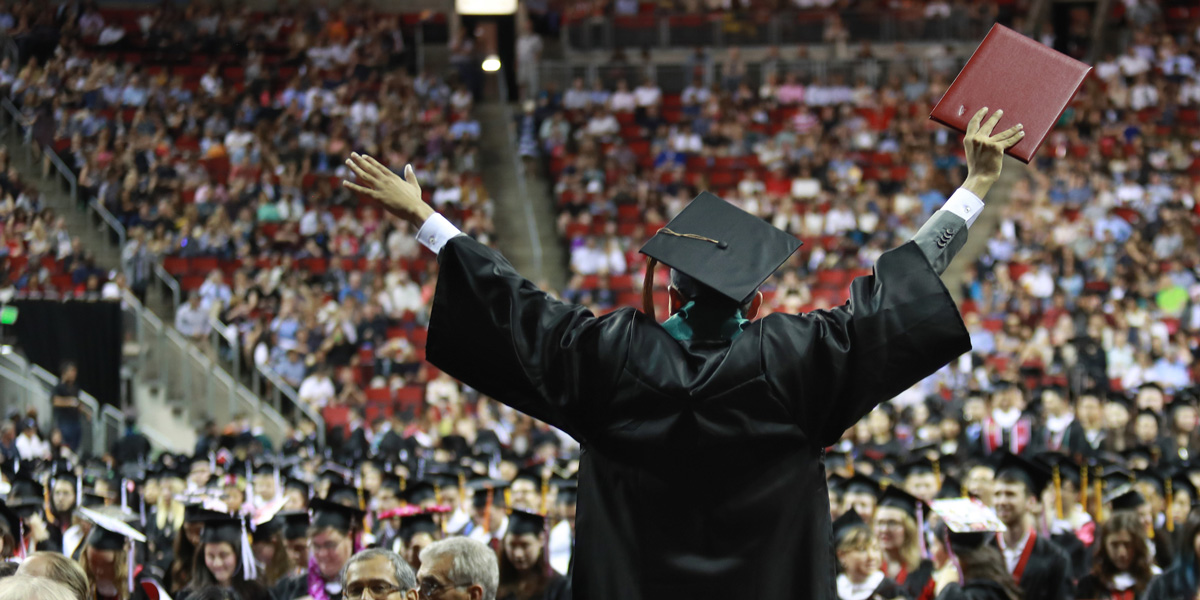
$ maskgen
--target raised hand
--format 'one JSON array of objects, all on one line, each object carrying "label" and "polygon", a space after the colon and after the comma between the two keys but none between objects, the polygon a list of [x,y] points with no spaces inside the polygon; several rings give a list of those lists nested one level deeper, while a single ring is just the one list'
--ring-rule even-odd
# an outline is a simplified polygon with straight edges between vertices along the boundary
[{"label": "raised hand", "polygon": [[423,201],[420,187],[411,165],[406,165],[403,178],[385,167],[370,156],[352,153],[346,164],[356,174],[361,185],[345,179],[342,186],[380,201],[389,212],[405,219],[417,227],[423,224],[435,211]]},{"label": "raised hand", "polygon": [[964,142],[968,170],[967,183],[963,185],[982,198],[1000,176],[1003,164],[1004,151],[1015,145],[1024,138],[1023,124],[1018,124],[993,136],[993,130],[1003,114],[1003,110],[997,110],[984,120],[989,108],[984,107],[975,114],[968,124]]}]

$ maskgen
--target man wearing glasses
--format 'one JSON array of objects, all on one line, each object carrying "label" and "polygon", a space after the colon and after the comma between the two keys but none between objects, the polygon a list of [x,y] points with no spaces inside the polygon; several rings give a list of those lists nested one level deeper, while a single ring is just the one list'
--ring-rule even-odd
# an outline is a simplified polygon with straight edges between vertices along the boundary
[{"label": "man wearing glasses", "polygon": [[410,566],[396,553],[383,549],[369,549],[353,556],[346,564],[341,577],[346,600],[418,600],[417,584],[416,577]]},{"label": "man wearing glasses", "polygon": [[495,600],[499,579],[499,568],[495,553],[486,545],[470,538],[456,537],[432,543],[420,552],[421,566],[417,575],[420,600]]}]

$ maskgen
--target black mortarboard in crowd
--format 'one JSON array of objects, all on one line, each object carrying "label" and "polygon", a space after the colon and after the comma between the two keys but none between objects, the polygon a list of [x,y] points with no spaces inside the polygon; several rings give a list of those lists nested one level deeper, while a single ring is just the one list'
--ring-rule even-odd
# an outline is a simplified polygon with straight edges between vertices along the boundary
[{"label": "black mortarboard in crowd", "polygon": [[848,534],[858,528],[867,529],[867,524],[855,510],[849,509],[844,512],[838,519],[834,520],[831,525],[834,538],[835,549]]},{"label": "black mortarboard in crowd", "polygon": [[328,490],[325,499],[329,501],[334,502],[355,508],[361,508],[366,499],[363,497],[364,492],[360,489],[350,484],[333,481]]},{"label": "black mortarboard in crowd", "polygon": [[[793,236],[776,228],[762,219],[740,209],[709,192],[703,192],[672,220],[641,247],[640,252],[651,257],[646,276],[644,301],[652,299],[654,264],[660,262],[685,274],[735,304],[743,303],[800,247],[801,242]],[[653,303],[645,302],[647,313],[653,313]]]},{"label": "black mortarboard in crowd", "polygon": [[948,475],[942,478],[942,484],[936,497],[938,499],[958,498],[967,496],[968,494],[963,483],[956,478]]},{"label": "black mortarboard in crowd", "polygon": [[430,500],[437,498],[438,488],[431,481],[425,480],[410,481],[403,493],[403,498],[408,504],[417,505]]},{"label": "black mortarboard in crowd", "polygon": [[284,482],[284,489],[295,489],[301,491],[305,498],[311,497],[312,493],[312,487],[306,482],[300,479],[293,477],[288,477]]},{"label": "black mortarboard in crowd", "polygon": [[134,542],[145,542],[146,538],[127,521],[135,517],[131,514],[107,514],[83,508],[79,510],[82,516],[95,524],[92,528],[86,540],[86,544],[99,550],[121,550],[125,545],[127,540]]},{"label": "black mortarboard in crowd", "polygon": [[1145,469],[1138,469],[1133,472],[1134,476],[1135,482],[1146,483],[1154,489],[1160,497],[1165,497],[1165,480],[1163,476],[1153,470]]},{"label": "black mortarboard in crowd", "polygon": [[312,526],[318,529],[331,528],[343,532],[357,531],[361,526],[364,511],[338,503],[320,499],[313,499],[309,505],[312,512]]},{"label": "black mortarboard in crowd", "polygon": [[241,538],[244,524],[241,518],[227,515],[223,518],[210,520],[205,523],[201,536],[202,543],[226,542],[232,544],[234,548],[240,548]]},{"label": "black mortarboard in crowd", "polygon": [[227,513],[207,508],[203,504],[197,503],[195,504],[186,504],[184,512],[184,521],[188,523],[206,523],[216,521],[228,517]]},{"label": "black mortarboard in crowd", "polygon": [[306,511],[284,511],[277,514],[275,520],[283,519],[283,529],[284,539],[289,540],[298,539],[307,537],[310,524],[310,514]]},{"label": "black mortarboard in crowd", "polygon": [[507,507],[506,494],[508,487],[508,482],[501,480],[496,480],[485,478],[480,478],[472,481],[468,483],[467,487],[473,491],[473,506],[477,509],[484,509],[488,504],[488,496],[490,491],[492,499],[492,507]]},{"label": "black mortarboard in crowd", "polygon": [[414,535],[421,533],[426,533],[435,536],[440,532],[440,528],[435,521],[433,513],[423,512],[402,519],[399,533],[405,544],[409,543]]},{"label": "black mortarboard in crowd", "polygon": [[523,535],[528,534],[541,535],[545,530],[545,525],[546,517],[543,515],[519,509],[513,509],[509,516],[508,527],[506,535]]},{"label": "black mortarboard in crowd", "polygon": [[878,496],[881,490],[880,484],[869,476],[855,473],[855,475],[845,480],[843,487],[845,493],[868,494]]},{"label": "black mortarboard in crowd", "polygon": [[1127,484],[1117,488],[1109,496],[1105,498],[1105,502],[1111,504],[1113,511],[1128,510],[1135,510],[1146,503],[1145,498],[1131,485]]},{"label": "black mortarboard in crowd", "polygon": [[1047,469],[1013,453],[1005,452],[999,461],[996,473],[996,480],[1014,480],[1022,482],[1030,495],[1039,496],[1053,476]]},{"label": "black mortarboard in crowd", "polygon": [[[898,508],[915,519],[919,518],[923,519],[927,517],[929,509],[928,505],[919,499],[896,486],[890,486],[879,496],[878,508],[889,507]],[[920,516],[916,511],[921,510]]]},{"label": "black mortarboard in crowd", "polygon": [[578,500],[578,485],[576,481],[572,480],[568,480],[564,483],[556,483],[557,493],[555,499],[555,503],[561,505],[568,505],[577,504]]}]

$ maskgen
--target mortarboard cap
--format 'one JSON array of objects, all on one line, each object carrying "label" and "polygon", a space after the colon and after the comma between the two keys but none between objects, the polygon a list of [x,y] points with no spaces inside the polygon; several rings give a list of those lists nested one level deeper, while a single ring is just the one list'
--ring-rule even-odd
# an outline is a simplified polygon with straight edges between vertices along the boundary
[{"label": "mortarboard cap", "polygon": [[380,490],[385,489],[390,490],[398,496],[402,493],[402,480],[400,476],[390,473],[384,473],[381,477]]},{"label": "mortarboard cap", "polygon": [[508,527],[506,535],[523,535],[527,534],[542,535],[545,530],[545,525],[546,517],[543,515],[519,509],[513,509],[509,516]]},{"label": "mortarboard cap", "polygon": [[486,507],[488,503],[487,499],[490,491],[492,499],[492,507],[507,507],[506,496],[508,488],[508,482],[501,480],[497,480],[486,478],[482,478],[471,481],[466,486],[473,491],[473,506],[477,509],[481,509]]},{"label": "mortarboard cap", "polygon": [[[427,533],[435,537],[441,532],[441,528],[434,519],[434,513],[426,512],[422,512],[414,515],[402,518],[399,533],[405,544],[410,543],[412,537],[419,533]],[[510,531],[512,522],[510,521]]]},{"label": "mortarboard cap", "polygon": [[1188,477],[1186,471],[1180,470],[1176,470],[1167,480],[1171,485],[1171,493],[1172,497],[1176,494],[1183,492],[1187,493],[1190,500],[1194,503],[1200,500],[1197,496],[1197,490]]},{"label": "mortarboard cap", "polygon": [[218,521],[229,516],[227,513],[207,507],[202,502],[185,505],[184,516],[185,523],[205,523]]},{"label": "mortarboard cap", "polygon": [[428,480],[418,480],[410,482],[403,492],[404,499],[408,504],[417,505],[430,500],[436,499],[438,494],[438,487]]},{"label": "mortarboard cap", "polygon": [[14,538],[19,535],[20,530],[20,517],[12,509],[8,507],[7,503],[0,501],[0,523],[6,528],[7,532],[12,534]]},{"label": "mortarboard cap", "polygon": [[846,535],[858,528],[867,529],[868,525],[855,510],[849,509],[831,523],[835,547],[839,545],[846,536]]},{"label": "mortarboard cap", "polygon": [[355,508],[361,508],[365,498],[363,498],[364,491],[350,484],[339,482],[335,480],[330,485],[325,499],[329,501],[334,502]]},{"label": "mortarboard cap", "polygon": [[928,514],[929,508],[927,504],[914,496],[896,486],[889,486],[880,496],[878,505],[880,508],[887,507],[898,508],[914,518],[918,517],[917,510],[919,509],[923,512],[920,516],[923,520]]},{"label": "mortarboard cap", "polygon": [[947,475],[942,478],[942,483],[939,491],[935,498],[939,499],[945,499],[966,497],[968,494],[963,483],[954,477]]},{"label": "mortarboard cap", "polygon": [[201,534],[201,543],[228,542],[236,548],[240,546],[243,527],[243,522],[241,518],[226,515],[224,518],[210,520],[206,522]]},{"label": "mortarboard cap", "polygon": [[[905,478],[916,475],[929,474],[934,474],[937,470],[935,467],[935,462],[923,454],[913,459],[905,462],[900,465],[898,470],[904,479]],[[918,450],[914,448],[914,453]]]},{"label": "mortarboard cap", "polygon": [[88,536],[86,544],[101,550],[118,550],[123,548],[127,539],[137,542],[145,542],[146,538],[125,520],[134,516],[121,513],[105,513],[86,508],[79,509],[80,515],[95,524]]},{"label": "mortarboard cap", "polygon": [[[735,304],[741,304],[800,247],[801,241],[759,218],[738,208],[709,192],[703,192],[641,247],[640,252],[689,276]],[[647,270],[647,289],[652,289],[653,263]]]},{"label": "mortarboard cap", "polygon": [[981,547],[997,533],[1007,531],[1006,527],[999,519],[993,510],[976,499],[959,498],[936,500],[932,503],[931,510],[941,518],[947,529],[949,541],[954,550],[963,550]]},{"label": "mortarboard cap", "polygon": [[1005,452],[999,461],[996,473],[997,481],[1005,479],[1019,481],[1025,485],[1028,493],[1034,496],[1039,496],[1053,476],[1047,469],[1013,453]]},{"label": "mortarboard cap", "polygon": [[566,505],[577,504],[578,500],[578,485],[576,480],[565,480],[565,482],[555,484],[557,491],[555,498],[555,503],[561,505]]},{"label": "mortarboard cap", "polygon": [[276,514],[276,520],[282,519],[284,539],[289,540],[298,539],[307,537],[310,524],[310,514],[306,511],[284,511]]},{"label": "mortarboard cap", "polygon": [[310,504],[312,527],[319,529],[332,528],[344,532],[356,531],[360,529],[364,511],[338,503],[320,499],[314,499]]},{"label": "mortarboard cap", "polygon": [[880,484],[870,477],[859,473],[851,477],[846,479],[843,488],[846,493],[870,494],[874,496],[878,496],[881,490]]},{"label": "mortarboard cap", "polygon": [[1145,469],[1133,470],[1134,480],[1138,483],[1145,483],[1154,488],[1160,497],[1165,497],[1165,480],[1163,476],[1153,470]]},{"label": "mortarboard cap", "polygon": [[1144,498],[1132,485],[1126,484],[1113,491],[1109,496],[1105,498],[1105,502],[1111,504],[1113,511],[1124,510],[1134,510],[1147,503]]}]

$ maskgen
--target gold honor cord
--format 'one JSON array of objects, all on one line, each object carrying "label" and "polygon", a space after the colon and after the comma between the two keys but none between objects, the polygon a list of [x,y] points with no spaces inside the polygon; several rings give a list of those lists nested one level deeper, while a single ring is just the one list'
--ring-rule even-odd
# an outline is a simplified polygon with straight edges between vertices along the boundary
[{"label": "gold honor cord", "polygon": [[[653,291],[654,271],[659,261],[653,257],[649,257],[647,264],[647,268],[642,293],[643,307],[644,313],[652,318],[656,320],[653,302]],[[718,240],[696,234],[676,232],[667,227],[659,228],[658,233],[664,234],[676,237],[696,240],[711,243],[718,246],[718,248],[726,248],[727,244]]]}]

